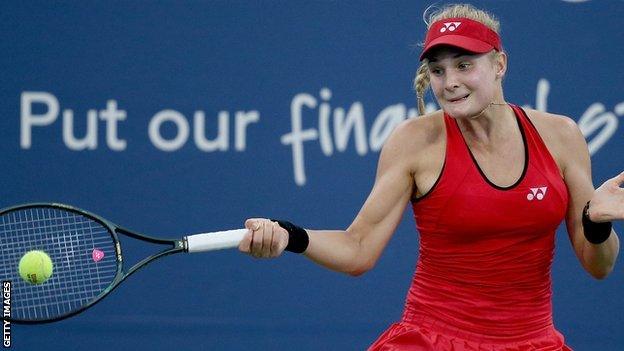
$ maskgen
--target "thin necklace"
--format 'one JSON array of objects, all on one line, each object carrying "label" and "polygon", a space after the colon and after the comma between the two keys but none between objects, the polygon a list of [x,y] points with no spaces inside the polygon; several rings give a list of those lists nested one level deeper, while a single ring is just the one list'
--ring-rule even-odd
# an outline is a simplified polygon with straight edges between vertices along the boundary
[{"label": "thin necklace", "polygon": [[489,107],[493,105],[500,106],[509,105],[505,102],[500,103],[492,102],[491,102],[478,114],[472,117],[469,118],[471,119],[475,119],[482,115]]}]

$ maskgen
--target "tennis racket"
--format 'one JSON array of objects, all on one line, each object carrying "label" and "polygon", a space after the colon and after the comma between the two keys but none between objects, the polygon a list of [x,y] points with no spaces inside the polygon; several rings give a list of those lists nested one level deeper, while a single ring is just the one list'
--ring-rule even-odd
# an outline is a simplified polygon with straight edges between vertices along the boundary
[{"label": "tennis racket", "polygon": [[[128,277],[149,263],[163,256],[183,252],[201,252],[237,247],[248,229],[239,229],[190,235],[177,239],[163,239],[146,236],[120,227],[99,216],[71,206],[54,203],[32,203],[0,210],[0,270],[2,281],[11,281],[11,316],[3,319],[11,322],[28,324],[54,322],[76,315],[100,301]],[[52,277],[40,284],[31,284],[20,277],[18,266],[22,255],[31,250],[42,250],[50,256],[54,267]],[[168,247],[140,261],[128,269],[124,265],[120,234],[146,242]]]}]

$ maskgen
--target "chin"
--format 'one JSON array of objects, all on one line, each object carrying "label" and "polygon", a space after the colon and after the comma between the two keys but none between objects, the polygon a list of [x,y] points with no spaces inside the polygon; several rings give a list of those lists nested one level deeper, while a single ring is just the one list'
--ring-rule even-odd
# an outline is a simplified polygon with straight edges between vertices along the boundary
[{"label": "chin", "polygon": [[444,112],[448,114],[451,117],[456,119],[469,118],[474,116],[480,113],[482,111],[471,111],[474,109],[461,109],[454,106],[450,106],[452,107],[443,107]]},{"label": "chin", "polygon": [[454,118],[458,119],[467,118],[471,118],[476,116],[480,114],[487,108],[487,104],[483,106],[475,106],[472,104],[467,103],[463,103],[458,105],[452,104],[445,104],[442,108],[448,115]]}]

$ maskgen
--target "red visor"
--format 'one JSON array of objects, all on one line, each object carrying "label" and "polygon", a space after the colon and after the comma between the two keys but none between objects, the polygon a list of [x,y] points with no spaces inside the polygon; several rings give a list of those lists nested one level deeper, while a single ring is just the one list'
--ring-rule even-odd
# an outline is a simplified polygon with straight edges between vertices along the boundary
[{"label": "red visor", "polygon": [[425,58],[428,51],[435,46],[444,45],[448,45],[460,48],[473,53],[485,53],[495,49],[501,52],[501,41],[498,34],[480,22],[465,18],[450,18],[437,21],[432,24],[428,30],[423,51],[420,56],[421,61]]}]

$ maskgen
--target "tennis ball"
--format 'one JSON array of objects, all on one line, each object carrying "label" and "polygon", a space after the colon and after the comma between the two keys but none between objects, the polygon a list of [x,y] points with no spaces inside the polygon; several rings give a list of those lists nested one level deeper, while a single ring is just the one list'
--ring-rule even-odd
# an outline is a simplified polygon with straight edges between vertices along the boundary
[{"label": "tennis ball", "polygon": [[53,272],[53,264],[49,256],[44,251],[38,250],[30,250],[20,259],[19,266],[19,273],[22,279],[32,284],[41,284],[50,278]]}]

